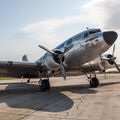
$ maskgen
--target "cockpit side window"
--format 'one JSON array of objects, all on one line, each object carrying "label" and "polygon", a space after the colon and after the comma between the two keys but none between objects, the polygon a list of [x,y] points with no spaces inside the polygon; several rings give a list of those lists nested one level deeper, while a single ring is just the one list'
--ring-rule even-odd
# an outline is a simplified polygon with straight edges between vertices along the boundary
[{"label": "cockpit side window", "polygon": [[102,31],[100,30],[99,28],[98,30],[90,31],[89,30],[89,34],[92,34],[97,33]]},{"label": "cockpit side window", "polygon": [[102,31],[99,29],[97,30],[92,30],[88,32],[87,31],[84,35],[84,38],[87,38],[89,35],[100,32]]},{"label": "cockpit side window", "polygon": [[75,39],[75,41],[79,40],[83,37],[81,35],[77,35],[74,39]]},{"label": "cockpit side window", "polygon": [[100,28],[99,30],[98,28],[97,32],[101,32]]},{"label": "cockpit side window", "polygon": [[90,31],[89,34],[93,34],[97,32],[96,31]]}]

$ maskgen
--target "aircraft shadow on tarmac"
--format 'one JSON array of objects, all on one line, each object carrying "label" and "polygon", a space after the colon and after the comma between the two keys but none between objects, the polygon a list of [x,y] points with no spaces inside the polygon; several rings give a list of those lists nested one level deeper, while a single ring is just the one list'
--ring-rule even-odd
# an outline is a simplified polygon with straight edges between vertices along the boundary
[{"label": "aircraft shadow on tarmac", "polygon": [[[0,103],[5,103],[10,107],[14,108],[18,108],[31,109],[39,111],[54,112],[58,112],[65,111],[71,109],[74,103],[72,99],[70,98],[70,91],[71,93],[86,94],[97,94],[95,93],[99,92],[94,89],[89,88],[89,85],[87,84],[78,85],[64,86],[51,87],[51,90],[47,92],[41,92],[39,89],[38,85],[22,83],[0,83],[0,86],[8,84],[8,85],[5,90],[0,91]],[[100,87],[114,84],[120,84],[120,82],[113,82],[109,83],[103,83],[99,86],[102,86]],[[68,91],[69,93],[68,93],[69,95],[68,96],[63,93],[64,91]],[[16,88],[18,87],[19,89]]]}]

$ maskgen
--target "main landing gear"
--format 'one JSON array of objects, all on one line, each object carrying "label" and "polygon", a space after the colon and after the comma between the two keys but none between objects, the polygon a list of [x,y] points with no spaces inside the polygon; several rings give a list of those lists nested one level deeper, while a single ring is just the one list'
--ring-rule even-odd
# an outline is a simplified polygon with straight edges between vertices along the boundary
[{"label": "main landing gear", "polygon": [[42,79],[42,77],[40,75],[40,79],[38,83],[41,91],[45,91],[50,90],[50,86],[49,77],[46,79]]},{"label": "main landing gear", "polygon": [[90,87],[95,88],[99,86],[99,81],[96,76],[96,75],[95,73],[93,78],[91,74],[90,75],[89,77],[87,74],[85,74],[88,79],[89,83],[90,83]]},{"label": "main landing gear", "polygon": [[91,87],[95,88],[99,86],[99,79],[98,81],[97,77],[92,77],[90,80],[90,87]]},{"label": "main landing gear", "polygon": [[41,91],[45,91],[50,90],[50,84],[49,79],[44,79],[39,81],[39,86]]},{"label": "main landing gear", "polygon": [[27,83],[30,83],[30,78],[28,78]]}]

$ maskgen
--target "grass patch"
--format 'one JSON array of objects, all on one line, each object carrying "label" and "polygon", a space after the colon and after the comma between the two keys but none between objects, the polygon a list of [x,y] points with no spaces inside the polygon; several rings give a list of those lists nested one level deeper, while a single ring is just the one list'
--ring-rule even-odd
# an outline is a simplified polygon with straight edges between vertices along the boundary
[{"label": "grass patch", "polygon": [[9,80],[16,79],[14,77],[0,77],[0,80]]},{"label": "grass patch", "polygon": [[119,72],[104,72],[102,73],[95,73],[98,74],[120,74]]}]

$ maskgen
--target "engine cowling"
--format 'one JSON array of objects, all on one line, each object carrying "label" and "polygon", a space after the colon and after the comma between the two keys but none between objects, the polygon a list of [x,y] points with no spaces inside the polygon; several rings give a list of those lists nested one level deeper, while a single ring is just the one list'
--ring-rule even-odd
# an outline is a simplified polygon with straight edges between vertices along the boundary
[{"label": "engine cowling", "polygon": [[[63,53],[59,50],[55,50],[57,51],[53,51],[57,54],[59,54],[57,55],[53,54],[53,58],[56,63],[60,64],[60,61],[59,56],[57,56]],[[62,60],[63,63],[65,59],[64,55],[61,60]]]},{"label": "engine cowling", "polygon": [[113,55],[109,54],[108,53],[107,58],[110,58],[108,60],[109,64],[113,65],[114,63],[115,62],[111,59],[113,59]]},{"label": "engine cowling", "polygon": [[[56,70],[60,68],[60,61],[58,56],[54,54],[48,53],[44,56],[44,60],[43,60],[45,64],[45,65],[47,68],[47,69],[51,71]],[[61,54],[63,53],[59,50],[58,50],[54,51],[54,52],[60,55]],[[62,60],[63,63],[65,59],[65,58],[63,55]]]}]

